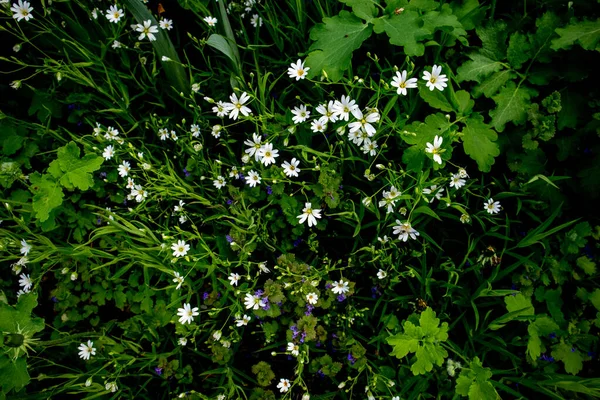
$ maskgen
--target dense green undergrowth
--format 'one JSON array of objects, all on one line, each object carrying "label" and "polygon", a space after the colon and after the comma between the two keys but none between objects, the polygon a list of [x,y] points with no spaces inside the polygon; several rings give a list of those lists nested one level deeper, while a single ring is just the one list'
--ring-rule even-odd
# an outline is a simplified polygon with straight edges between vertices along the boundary
[{"label": "dense green undergrowth", "polygon": [[600,291],[596,261],[600,242],[599,200],[600,98],[595,80],[600,48],[599,4],[591,1],[498,1],[370,0],[123,1],[117,2],[72,0],[32,2],[0,2],[0,29],[5,39],[0,87],[0,398],[229,399],[461,399],[600,399],[599,359]]}]

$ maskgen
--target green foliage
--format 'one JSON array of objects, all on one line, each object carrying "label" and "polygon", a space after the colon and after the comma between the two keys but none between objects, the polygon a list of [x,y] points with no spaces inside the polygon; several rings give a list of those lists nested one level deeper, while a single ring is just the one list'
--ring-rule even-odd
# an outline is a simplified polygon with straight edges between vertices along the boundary
[{"label": "green foliage", "polygon": [[472,361],[469,363],[469,367],[463,367],[456,382],[456,393],[462,396],[468,397],[471,400],[481,399],[490,400],[495,400],[500,398],[500,397],[493,385],[490,383],[490,379],[493,375],[490,369],[484,367],[478,357],[474,357]]},{"label": "green foliage", "polygon": [[272,371],[271,366],[267,363],[262,361],[252,366],[252,373],[255,374],[259,385],[265,387],[270,385],[275,376],[274,372]]},{"label": "green foliage", "polygon": [[582,353],[567,343],[561,342],[561,343],[553,347],[552,356],[558,361],[562,361],[566,372],[575,375],[583,369],[583,365],[584,357]]},{"label": "green foliage", "polygon": [[600,19],[593,21],[584,20],[580,21],[573,19],[566,27],[555,29],[559,37],[552,40],[552,49],[556,50],[565,49],[577,44],[586,50],[598,50],[598,44],[600,41]]},{"label": "green foliage", "polygon": [[491,167],[494,163],[494,158],[500,154],[499,147],[496,142],[497,138],[496,132],[488,125],[483,122],[483,116],[477,113],[473,113],[465,122],[465,126],[462,132],[463,147],[466,154],[476,161],[480,171],[487,172],[491,170]]}]

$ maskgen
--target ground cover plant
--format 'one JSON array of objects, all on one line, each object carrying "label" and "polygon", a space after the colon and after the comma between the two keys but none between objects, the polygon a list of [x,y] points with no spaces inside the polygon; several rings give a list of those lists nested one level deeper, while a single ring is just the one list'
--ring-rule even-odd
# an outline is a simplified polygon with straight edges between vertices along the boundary
[{"label": "ground cover plant", "polygon": [[227,399],[587,399],[600,397],[599,359],[600,291],[596,261],[600,240],[599,202],[600,98],[595,80],[600,48],[600,5],[594,1],[274,0],[216,1],[68,0],[40,1],[0,1],[0,30],[5,41],[0,63],[0,387],[0,398]]}]

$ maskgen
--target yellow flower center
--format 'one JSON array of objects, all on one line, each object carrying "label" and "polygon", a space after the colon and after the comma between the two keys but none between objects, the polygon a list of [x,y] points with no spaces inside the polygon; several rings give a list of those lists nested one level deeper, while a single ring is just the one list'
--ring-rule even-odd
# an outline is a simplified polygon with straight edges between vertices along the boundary
[{"label": "yellow flower center", "polygon": [[436,80],[436,79],[435,77],[431,77],[430,79],[430,83],[435,84]]}]

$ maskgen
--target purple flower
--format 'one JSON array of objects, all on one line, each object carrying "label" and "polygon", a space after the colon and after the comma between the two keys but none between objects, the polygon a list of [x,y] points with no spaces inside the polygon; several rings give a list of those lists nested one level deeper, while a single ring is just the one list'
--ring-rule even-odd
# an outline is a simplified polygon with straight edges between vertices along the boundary
[{"label": "purple flower", "polygon": [[554,362],[554,358],[550,356],[547,356],[544,352],[541,357],[538,359],[549,362]]},{"label": "purple flower", "polygon": [[155,366],[154,370],[156,374],[160,376],[161,374],[162,376],[163,368],[157,367],[156,367]]},{"label": "purple flower", "polygon": [[318,376],[316,377],[323,378],[325,377],[325,375],[321,369],[319,369],[316,374]]},{"label": "purple flower", "polygon": [[551,339],[555,339],[557,336],[555,332],[553,332],[549,334],[549,338]]},{"label": "purple flower", "polygon": [[209,293],[208,292],[204,292],[202,298],[204,299],[202,300],[207,300],[209,296]]},{"label": "purple flower", "polygon": [[354,362],[355,364],[356,358],[353,357],[351,353],[349,353],[347,357],[347,358],[353,366]]},{"label": "purple flower", "polygon": [[56,302],[57,304],[58,300],[57,298],[53,296],[51,299],[55,304]]},{"label": "purple flower", "polygon": [[326,290],[327,289],[331,289],[332,288],[332,284],[328,283],[325,285]]},{"label": "purple flower", "polygon": [[187,170],[188,169],[184,168],[183,171],[185,175],[185,177],[187,177],[191,175]]},{"label": "purple flower", "polygon": [[268,195],[272,195],[272,190],[271,186],[267,186],[266,189],[267,189],[267,193]]},{"label": "purple flower", "polygon": [[303,240],[301,238],[297,238],[299,239],[294,240],[293,245],[294,247],[298,247],[301,243]]},{"label": "purple flower", "polygon": [[347,297],[343,294],[341,294],[337,296],[338,303],[339,302],[343,302],[346,298]]},{"label": "purple flower", "polygon": [[300,343],[304,343],[306,336],[306,332],[303,331],[301,335],[300,342]]},{"label": "purple flower", "polygon": [[229,235],[226,235],[226,239],[228,243],[232,243],[233,242],[233,238]]},{"label": "purple flower", "polygon": [[99,176],[101,179],[105,179],[107,177],[107,173],[103,171],[104,172],[100,172],[99,175]]},{"label": "purple flower", "polygon": [[226,205],[230,205],[234,202],[232,201],[234,200],[228,199],[226,203],[228,204]]}]

